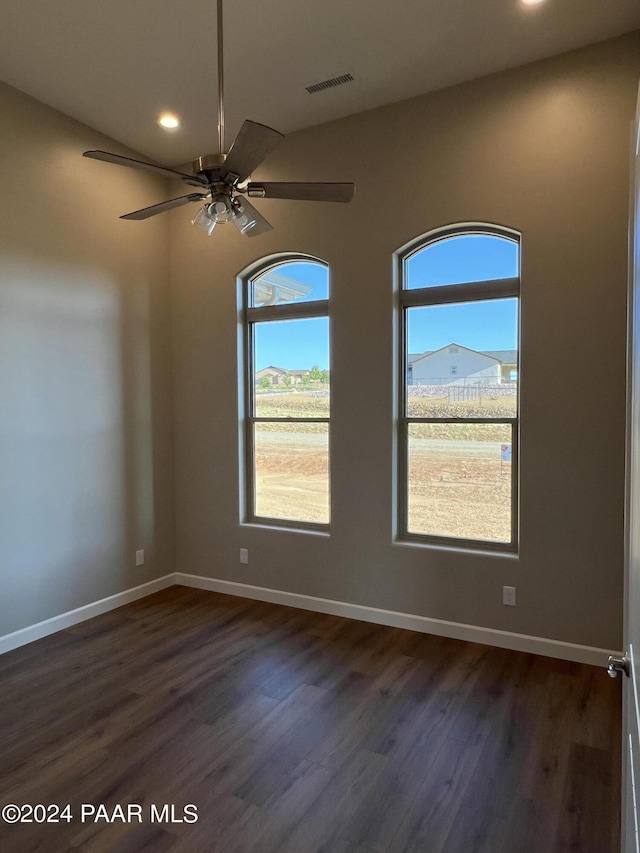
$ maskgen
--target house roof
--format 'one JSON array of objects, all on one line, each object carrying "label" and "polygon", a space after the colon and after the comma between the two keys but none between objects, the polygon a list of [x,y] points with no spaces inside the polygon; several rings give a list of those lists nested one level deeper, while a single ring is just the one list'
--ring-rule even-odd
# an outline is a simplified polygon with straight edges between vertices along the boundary
[{"label": "house roof", "polygon": [[500,364],[500,359],[497,358],[492,354],[474,350],[454,342],[451,342],[446,345],[434,351],[430,351],[417,355],[419,356],[410,363],[415,364],[422,360],[435,355],[451,347],[455,347],[466,351],[489,359]]},{"label": "house roof", "polygon": [[[504,364],[516,364],[518,360],[518,354],[517,350],[476,351],[467,347],[461,347],[471,352],[476,352],[494,359]],[[408,357],[408,363],[411,365],[418,360],[426,356],[432,355],[434,352],[438,352],[450,346],[462,346],[452,342],[437,350],[433,351],[425,351],[421,353],[410,353]]]},{"label": "house roof", "polygon": [[484,355],[487,355],[495,358],[505,364],[516,364],[518,360],[518,354],[517,350],[499,350],[495,351],[482,351]]},{"label": "house roof", "polygon": [[287,374],[294,375],[299,375],[301,376],[309,373],[311,371],[308,369],[289,369],[278,367],[273,365],[269,365],[255,372],[257,373],[261,373],[268,370],[274,371],[278,373],[283,375]]},{"label": "house roof", "polygon": [[253,281],[254,297],[256,306],[272,305],[291,302],[309,295],[313,288],[308,284],[291,278],[274,270],[268,270]]},{"label": "house roof", "polygon": [[269,365],[255,372],[260,373],[270,370],[274,371],[280,374],[286,374],[288,371],[287,370],[273,365]]}]

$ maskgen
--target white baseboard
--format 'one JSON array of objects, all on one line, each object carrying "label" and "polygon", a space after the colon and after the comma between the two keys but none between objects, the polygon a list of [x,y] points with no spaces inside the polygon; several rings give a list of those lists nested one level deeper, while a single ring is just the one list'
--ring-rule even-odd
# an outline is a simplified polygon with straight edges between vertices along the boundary
[{"label": "white baseboard", "polygon": [[152,581],[0,637],[0,654],[7,652],[176,584],[206,590],[394,627],[571,661],[605,667],[608,655],[621,656],[620,652],[544,638],[360,605],[257,586],[177,572]]},{"label": "white baseboard", "polygon": [[175,576],[177,584],[263,601],[400,628],[550,657],[574,662],[605,666],[609,655],[621,656],[621,652],[522,634],[381,609],[229,581],[209,578],[177,572]]},{"label": "white baseboard", "polygon": [[172,573],[163,577],[121,592],[103,599],[75,609],[0,637],[0,654],[7,652],[119,607],[176,584],[175,574]]}]

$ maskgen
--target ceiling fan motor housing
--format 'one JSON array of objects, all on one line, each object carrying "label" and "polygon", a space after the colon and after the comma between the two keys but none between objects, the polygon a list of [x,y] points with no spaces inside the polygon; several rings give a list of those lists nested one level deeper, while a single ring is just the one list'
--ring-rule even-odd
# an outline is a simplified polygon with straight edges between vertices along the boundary
[{"label": "ceiling fan motor housing", "polygon": [[223,167],[227,155],[222,152],[217,154],[211,154],[200,157],[195,160],[192,165],[193,170],[196,175],[204,175],[210,181],[219,180],[220,169]]}]

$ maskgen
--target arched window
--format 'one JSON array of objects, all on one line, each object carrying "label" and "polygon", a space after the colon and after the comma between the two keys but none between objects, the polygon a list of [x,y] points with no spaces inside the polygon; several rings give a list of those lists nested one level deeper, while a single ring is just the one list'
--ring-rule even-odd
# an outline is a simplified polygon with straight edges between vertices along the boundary
[{"label": "arched window", "polygon": [[518,472],[520,237],[516,231],[477,223],[438,230],[411,242],[396,254],[399,289],[399,328],[398,474],[398,538],[461,547],[516,551],[518,522]]},{"label": "arched window", "polygon": [[330,379],[329,344],[329,271],[326,263],[306,257],[289,255],[276,261],[272,259],[254,268],[243,280],[243,331],[246,375],[244,400],[245,458],[244,521],[327,530],[330,519],[329,462]]}]

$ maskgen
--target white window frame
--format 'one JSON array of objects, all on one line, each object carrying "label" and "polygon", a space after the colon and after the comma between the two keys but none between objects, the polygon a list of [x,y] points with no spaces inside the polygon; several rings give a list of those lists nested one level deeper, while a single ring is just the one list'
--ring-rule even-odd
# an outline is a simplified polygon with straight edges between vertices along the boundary
[{"label": "white window frame", "polygon": [[[460,223],[431,231],[413,240],[394,253],[395,312],[396,316],[394,436],[394,541],[478,551],[517,553],[519,544],[519,446],[520,384],[518,380],[516,418],[421,418],[408,416],[406,388],[408,384],[407,316],[410,308],[508,298],[517,298],[518,349],[516,371],[520,378],[521,257],[522,238],[520,233],[510,228],[484,223]],[[415,533],[408,530],[408,437],[409,425],[415,423],[502,423],[512,425],[511,539],[508,543]],[[474,234],[492,236],[510,240],[518,245],[518,273],[517,277],[410,289],[406,287],[405,264],[413,255],[435,243],[449,238]]]},{"label": "white window frame", "polygon": [[287,253],[286,255],[273,256],[253,264],[238,277],[241,295],[239,324],[241,349],[244,368],[241,372],[240,393],[241,406],[240,418],[243,437],[240,469],[241,523],[319,532],[329,532],[331,524],[291,519],[260,516],[255,513],[255,462],[254,427],[256,423],[326,423],[328,432],[329,514],[331,518],[331,434],[330,417],[281,418],[269,417],[260,417],[255,414],[255,363],[254,330],[257,323],[285,320],[326,317],[329,325],[329,363],[331,368],[330,300],[331,290],[329,282],[329,299],[251,307],[251,290],[253,282],[266,272],[277,269],[286,264],[300,262],[317,264],[329,270],[328,263],[318,258],[300,254]]}]

